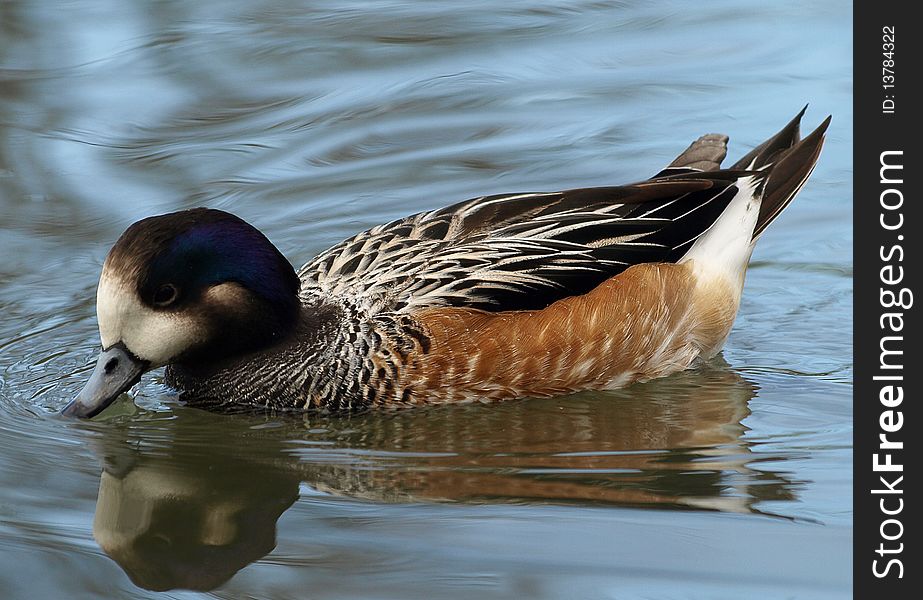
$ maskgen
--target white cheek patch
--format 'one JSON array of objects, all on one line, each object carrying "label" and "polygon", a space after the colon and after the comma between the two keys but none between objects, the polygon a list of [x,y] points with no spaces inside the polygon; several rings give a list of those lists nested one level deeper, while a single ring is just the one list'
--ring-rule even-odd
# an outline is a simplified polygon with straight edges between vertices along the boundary
[{"label": "white cheek patch", "polygon": [[133,287],[103,271],[97,292],[97,314],[102,346],[107,348],[119,342],[123,343],[132,354],[150,363],[152,369],[164,365],[203,339],[203,330],[191,319],[176,313],[154,310],[143,305],[138,298]]}]

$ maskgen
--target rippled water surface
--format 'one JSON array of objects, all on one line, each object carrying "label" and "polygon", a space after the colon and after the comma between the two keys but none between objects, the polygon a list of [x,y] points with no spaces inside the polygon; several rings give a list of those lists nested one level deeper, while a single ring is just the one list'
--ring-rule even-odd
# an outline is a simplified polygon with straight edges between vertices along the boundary
[{"label": "rippled water surface", "polygon": [[[843,598],[849,593],[851,554],[851,39],[849,7],[842,2],[442,1],[4,1],[0,5],[0,594],[4,598],[198,596],[198,589],[221,598]],[[71,422],[55,415],[80,388],[98,348],[94,306],[95,283],[107,248],[129,223],[148,215],[201,205],[232,211],[258,226],[297,266],[333,243],[372,224],[482,194],[622,183],[650,176],[704,132],[730,133],[732,157],[739,156],[777,130],[808,101],[807,127],[834,114],[824,155],[803,193],[763,238],[754,255],[741,312],[722,358],[696,371],[614,392],[560,398],[331,417],[228,416],[184,407],[154,373],[127,399],[93,422]]]}]

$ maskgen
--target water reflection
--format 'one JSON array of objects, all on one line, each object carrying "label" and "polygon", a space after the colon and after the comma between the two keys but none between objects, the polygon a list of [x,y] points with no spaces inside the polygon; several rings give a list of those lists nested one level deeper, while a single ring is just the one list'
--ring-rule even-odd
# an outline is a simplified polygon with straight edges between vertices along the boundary
[{"label": "water reflection", "polygon": [[609,394],[584,394],[561,399],[369,413],[351,418],[218,416],[187,408],[175,419],[109,423],[99,447],[104,461],[94,526],[96,541],[138,585],[155,591],[176,588],[212,589],[275,548],[276,520],[295,502],[302,482],[319,494],[301,499],[307,505],[333,496],[387,502],[501,502],[604,503],[609,505],[756,512],[761,500],[794,498],[793,485],[779,474],[753,468],[754,458],[745,437],[748,400],[755,395],[755,384],[721,365]]},{"label": "water reflection", "polygon": [[298,499],[298,479],[292,475],[243,461],[225,461],[221,455],[188,456],[177,464],[165,457],[139,456],[127,472],[105,470],[101,476],[97,508],[93,526],[94,535],[101,548],[120,565],[136,585],[158,591],[179,588],[209,591],[227,581],[240,569],[270,552],[275,548],[276,519]]}]

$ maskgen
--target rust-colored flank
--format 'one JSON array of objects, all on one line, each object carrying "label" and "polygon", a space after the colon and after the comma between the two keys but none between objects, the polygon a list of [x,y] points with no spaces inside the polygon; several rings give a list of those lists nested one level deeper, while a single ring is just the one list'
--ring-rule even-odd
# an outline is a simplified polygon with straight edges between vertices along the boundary
[{"label": "rust-colored flank", "polygon": [[550,396],[586,389],[614,388],[684,370],[698,357],[709,358],[719,350],[731,328],[739,302],[739,290],[729,282],[718,280],[703,281],[695,275],[692,263],[674,264],[637,264],[586,294],[562,299],[539,311],[490,312],[460,308],[438,308],[425,310],[415,315],[432,341],[429,353],[411,356],[402,383],[416,390],[426,390],[426,402],[445,402],[530,396]]}]

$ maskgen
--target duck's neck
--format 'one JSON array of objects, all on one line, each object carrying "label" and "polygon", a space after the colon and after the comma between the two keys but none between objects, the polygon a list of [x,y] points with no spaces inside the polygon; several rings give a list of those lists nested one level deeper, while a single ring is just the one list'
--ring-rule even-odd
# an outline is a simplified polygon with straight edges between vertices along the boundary
[{"label": "duck's neck", "polygon": [[210,361],[168,365],[165,375],[166,383],[181,392],[181,399],[194,405],[225,406],[229,408],[237,405],[286,410],[328,406],[349,400],[345,397],[349,392],[342,366],[343,358],[338,353],[349,350],[343,343],[345,316],[341,307],[325,303],[302,306],[296,325],[288,334],[273,344],[257,351]]}]

